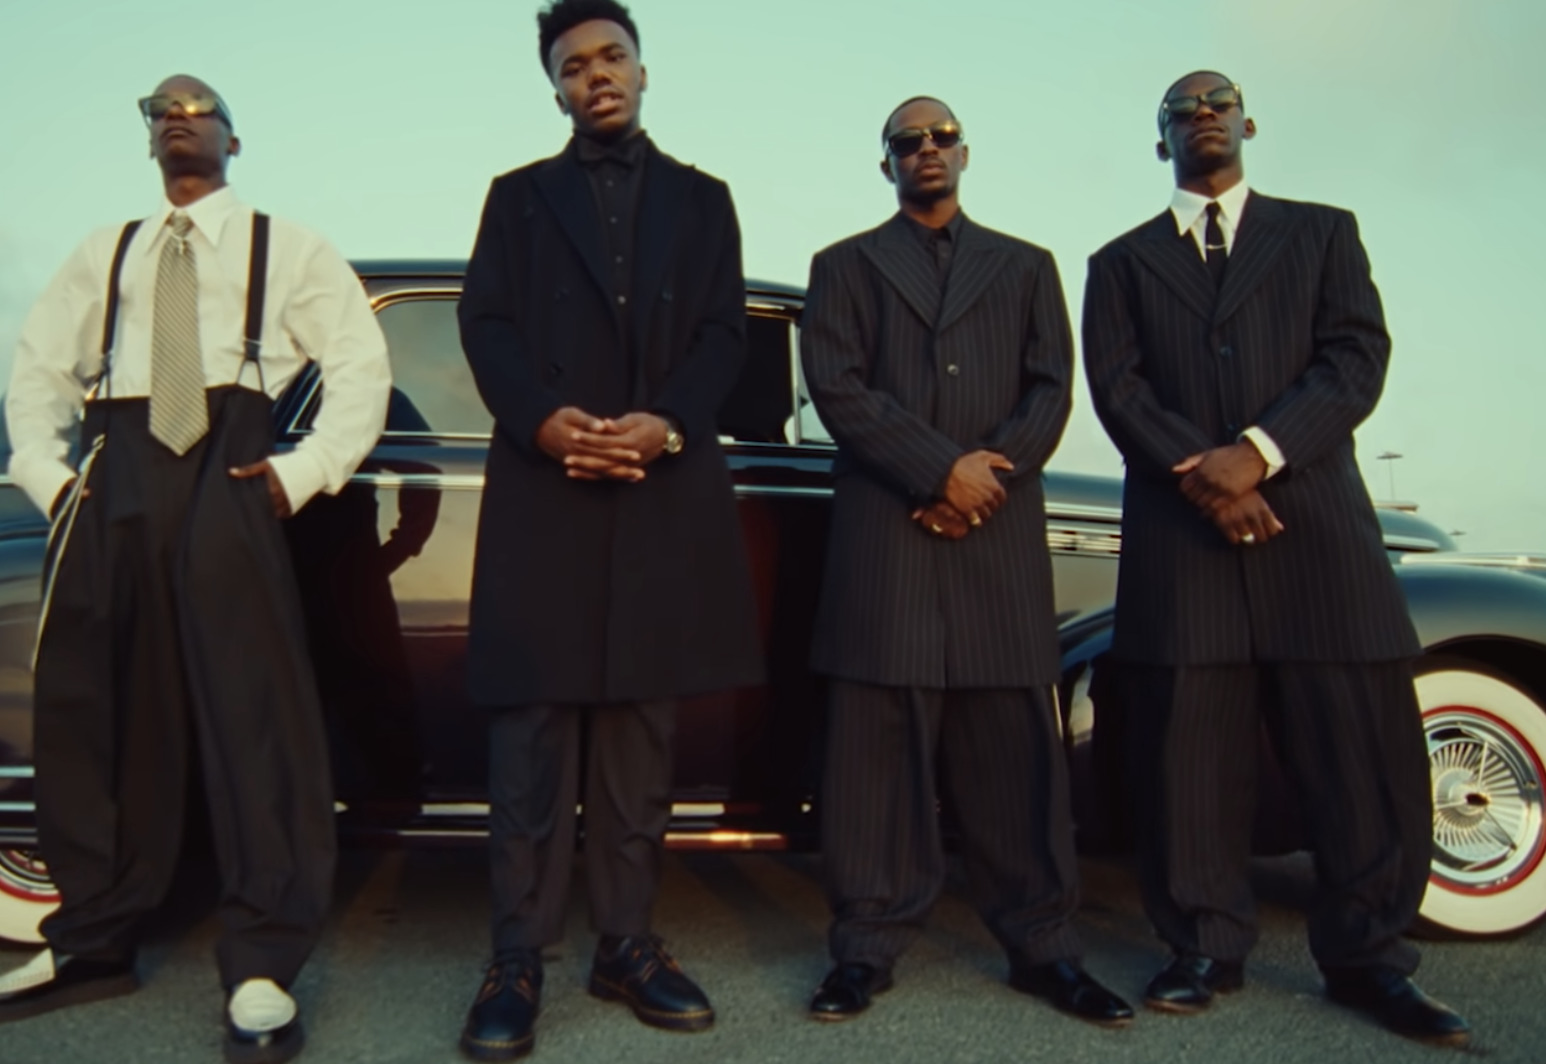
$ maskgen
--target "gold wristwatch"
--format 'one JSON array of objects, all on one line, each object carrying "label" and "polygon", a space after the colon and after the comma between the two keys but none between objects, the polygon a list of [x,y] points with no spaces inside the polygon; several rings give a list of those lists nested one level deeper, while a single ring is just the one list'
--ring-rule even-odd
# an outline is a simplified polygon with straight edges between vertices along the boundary
[{"label": "gold wristwatch", "polygon": [[673,419],[661,416],[666,426],[666,435],[663,452],[668,455],[677,455],[682,451],[685,443],[684,438]]}]

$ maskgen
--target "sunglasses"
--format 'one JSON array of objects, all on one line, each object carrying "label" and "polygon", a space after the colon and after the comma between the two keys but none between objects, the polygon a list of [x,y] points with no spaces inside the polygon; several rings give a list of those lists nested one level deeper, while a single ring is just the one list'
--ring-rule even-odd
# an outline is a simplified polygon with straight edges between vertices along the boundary
[{"label": "sunglasses", "polygon": [[886,142],[890,154],[899,159],[914,155],[921,150],[926,139],[933,143],[939,149],[944,150],[956,146],[962,139],[961,127],[956,122],[943,122],[928,128],[905,128],[890,135]]},{"label": "sunglasses", "polygon": [[138,100],[138,107],[148,126],[164,118],[174,106],[180,108],[183,114],[190,118],[202,117],[212,115],[221,119],[229,129],[235,127],[225,102],[216,95],[207,93],[172,92],[152,95]]},{"label": "sunglasses", "polygon": [[1190,120],[1204,105],[1217,114],[1241,105],[1243,99],[1239,85],[1220,86],[1201,95],[1174,96],[1166,99],[1160,104],[1159,123],[1161,130],[1173,119]]}]

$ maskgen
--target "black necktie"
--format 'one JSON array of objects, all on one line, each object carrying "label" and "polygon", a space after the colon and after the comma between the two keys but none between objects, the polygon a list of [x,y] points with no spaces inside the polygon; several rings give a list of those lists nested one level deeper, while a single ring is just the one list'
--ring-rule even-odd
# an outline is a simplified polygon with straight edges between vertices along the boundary
[{"label": "black necktie", "polygon": [[942,280],[948,276],[953,256],[953,240],[948,229],[940,228],[933,233],[931,240],[931,248],[936,267],[937,276]]},{"label": "black necktie", "polygon": [[1222,208],[1217,201],[1208,202],[1206,209],[1207,221],[1205,231],[1205,250],[1207,267],[1213,279],[1216,288],[1221,287],[1228,259],[1227,245],[1218,219]]}]

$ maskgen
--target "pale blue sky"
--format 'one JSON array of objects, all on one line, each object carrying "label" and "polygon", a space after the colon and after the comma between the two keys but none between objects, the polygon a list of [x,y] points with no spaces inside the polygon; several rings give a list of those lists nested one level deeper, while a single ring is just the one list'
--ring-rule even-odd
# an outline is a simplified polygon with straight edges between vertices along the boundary
[{"label": "pale blue sky", "polygon": [[[729,181],[740,210],[748,275],[802,284],[814,250],[887,217],[895,203],[878,170],[878,126],[894,104],[913,93],[937,94],[955,106],[973,150],[962,199],[974,219],[1049,247],[1057,256],[1076,323],[1088,253],[1166,205],[1171,175],[1153,156],[1156,100],[1173,77],[1197,67],[1218,68],[1238,79],[1261,133],[1247,148],[1248,179],[1266,193],[1338,204],[1357,211],[1396,344],[1385,401],[1358,435],[1363,466],[1377,497],[1389,494],[1380,451],[1397,450],[1396,490],[1473,549],[1546,549],[1546,493],[1539,488],[1546,380],[1540,309],[1546,302],[1546,224],[1538,205],[1546,154],[1540,135],[1546,103],[1546,4],[1538,0],[952,0],[636,0],[649,77],[644,123],[663,149]],[[536,58],[533,0],[276,0],[169,7],[118,0],[0,1],[0,373],[7,374],[19,322],[43,285],[87,230],[151,212],[160,186],[133,101],[169,73],[190,72],[213,83],[231,104],[245,149],[230,174],[244,199],[322,231],[350,256],[465,256],[490,176],[560,149],[568,133]],[[1121,466],[1095,419],[1081,378],[1070,428],[1054,465],[1116,475]]]}]

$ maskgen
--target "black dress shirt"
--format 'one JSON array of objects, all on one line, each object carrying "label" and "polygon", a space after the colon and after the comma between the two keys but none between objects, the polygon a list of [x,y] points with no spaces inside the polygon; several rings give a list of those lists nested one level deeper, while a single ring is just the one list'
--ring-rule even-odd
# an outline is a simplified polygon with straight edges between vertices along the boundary
[{"label": "black dress shirt", "polygon": [[599,214],[612,285],[612,300],[626,343],[629,335],[631,284],[639,198],[648,143],[646,135],[640,131],[620,141],[607,144],[577,133],[573,139],[577,157],[588,174]]},{"label": "black dress shirt", "polygon": [[947,284],[955,248],[963,222],[964,212],[958,211],[943,227],[935,228],[927,226],[904,214],[903,216],[935,264],[941,296]]}]

